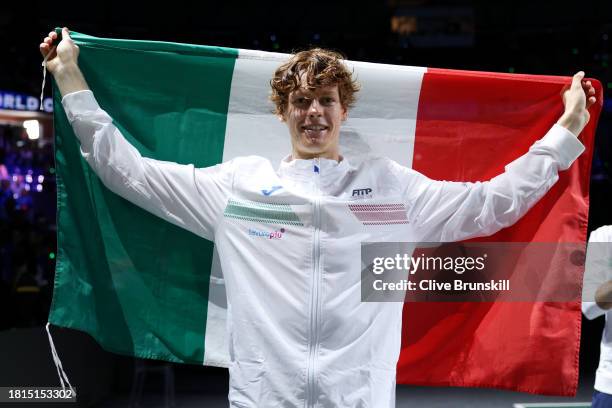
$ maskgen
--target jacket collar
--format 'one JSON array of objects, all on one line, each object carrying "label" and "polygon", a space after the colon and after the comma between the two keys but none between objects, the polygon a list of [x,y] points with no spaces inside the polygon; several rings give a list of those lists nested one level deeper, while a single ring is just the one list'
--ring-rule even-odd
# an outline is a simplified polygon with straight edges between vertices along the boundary
[{"label": "jacket collar", "polygon": [[278,175],[282,178],[286,178],[305,180],[310,180],[317,176],[322,180],[337,180],[353,169],[347,159],[341,156],[339,161],[324,158],[306,159],[293,159],[291,155],[287,155],[280,163],[278,170]]}]

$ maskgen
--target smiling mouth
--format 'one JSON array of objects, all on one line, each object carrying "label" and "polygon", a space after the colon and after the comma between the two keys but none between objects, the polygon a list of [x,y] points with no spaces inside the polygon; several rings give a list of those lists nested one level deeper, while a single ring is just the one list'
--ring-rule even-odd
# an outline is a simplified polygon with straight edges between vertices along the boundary
[{"label": "smiling mouth", "polygon": [[305,125],[301,127],[302,131],[304,131],[307,133],[316,133],[324,131],[328,129],[328,127],[324,125]]}]

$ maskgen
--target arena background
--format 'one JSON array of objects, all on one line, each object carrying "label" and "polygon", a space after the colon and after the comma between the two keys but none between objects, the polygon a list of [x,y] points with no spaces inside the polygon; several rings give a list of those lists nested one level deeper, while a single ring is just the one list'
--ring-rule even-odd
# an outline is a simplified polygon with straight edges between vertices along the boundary
[{"label": "arena background", "polygon": [[[442,1],[408,0],[357,2],[269,2],[200,2],[196,5],[178,2],[151,3],[110,0],[103,2],[74,2],[4,1],[0,7],[0,31],[3,40],[0,49],[0,92],[39,97],[42,77],[38,45],[49,30],[59,25],[94,36],[169,41],[286,52],[315,45],[341,50],[351,60],[445,68],[537,74],[571,75],[580,69],[602,82],[607,99],[612,91],[611,57],[612,47],[612,6],[606,0],[541,2],[513,1]],[[52,142],[53,138],[51,114],[0,108],[0,170],[21,167],[17,178],[7,172],[15,197],[0,200],[0,386],[59,385],[43,327],[51,296],[55,250],[55,191]],[[80,403],[66,406],[127,406],[140,380],[142,387],[141,406],[166,406],[164,396],[174,394],[177,406],[227,406],[227,373],[224,369],[147,363],[106,353],[88,336],[77,332],[55,329],[57,346],[72,381],[80,387]],[[572,402],[589,400],[598,357],[603,318],[583,322],[580,391],[576,399],[543,397],[491,390],[469,389],[439,389],[399,386],[397,406],[450,407],[508,407],[517,402]],[[611,145],[612,102],[606,99],[598,128],[591,183],[590,231],[602,225],[612,224]],[[22,122],[36,118],[43,126],[39,139],[30,139]],[[47,84],[45,96],[51,95]]]}]

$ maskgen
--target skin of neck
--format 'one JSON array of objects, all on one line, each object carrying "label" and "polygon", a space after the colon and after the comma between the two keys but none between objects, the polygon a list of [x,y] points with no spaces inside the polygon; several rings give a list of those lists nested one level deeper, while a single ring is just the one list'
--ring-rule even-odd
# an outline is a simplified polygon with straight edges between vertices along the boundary
[{"label": "skin of neck", "polygon": [[293,145],[292,148],[291,159],[304,159],[308,160],[316,158],[323,158],[337,161],[341,161],[341,156],[339,153],[339,149],[337,145],[332,148],[322,152],[305,152],[300,150],[297,146]]}]

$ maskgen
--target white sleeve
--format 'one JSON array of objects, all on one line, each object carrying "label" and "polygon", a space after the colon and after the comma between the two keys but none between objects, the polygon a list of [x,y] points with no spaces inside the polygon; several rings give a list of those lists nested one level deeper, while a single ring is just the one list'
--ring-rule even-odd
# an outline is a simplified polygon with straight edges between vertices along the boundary
[{"label": "white sleeve", "polygon": [[88,90],[68,94],[63,97],[62,104],[71,125],[80,142],[82,155],[107,188],[129,201],[162,218],[209,240],[213,240],[216,222],[224,208],[232,188],[234,163],[229,162],[206,168],[196,168],[191,164],[185,165],[142,157],[136,148],[129,143],[113,123],[112,119],[98,104],[92,92]]},{"label": "white sleeve", "polygon": [[432,242],[452,242],[480,236],[488,236],[503,228],[511,225],[523,216],[558,180],[558,171],[567,169],[584,150],[582,143],[569,131],[558,125],[554,125],[544,137],[532,145],[528,152],[505,167],[505,172],[488,181],[471,183],[434,181],[419,173],[404,168],[404,198],[408,205],[409,218],[421,240]]},{"label": "white sleeve", "polygon": [[612,279],[612,256],[610,249],[611,244],[607,232],[610,227],[601,227],[590,234],[587,250],[583,283],[582,306],[582,311],[585,316],[591,320],[605,314],[607,310],[601,308],[595,302],[595,294],[598,288],[604,283]]},{"label": "white sleeve", "polygon": [[596,303],[591,301],[592,302],[582,302],[582,311],[584,315],[587,319],[592,320],[600,316],[604,315],[607,311],[599,307]]}]

